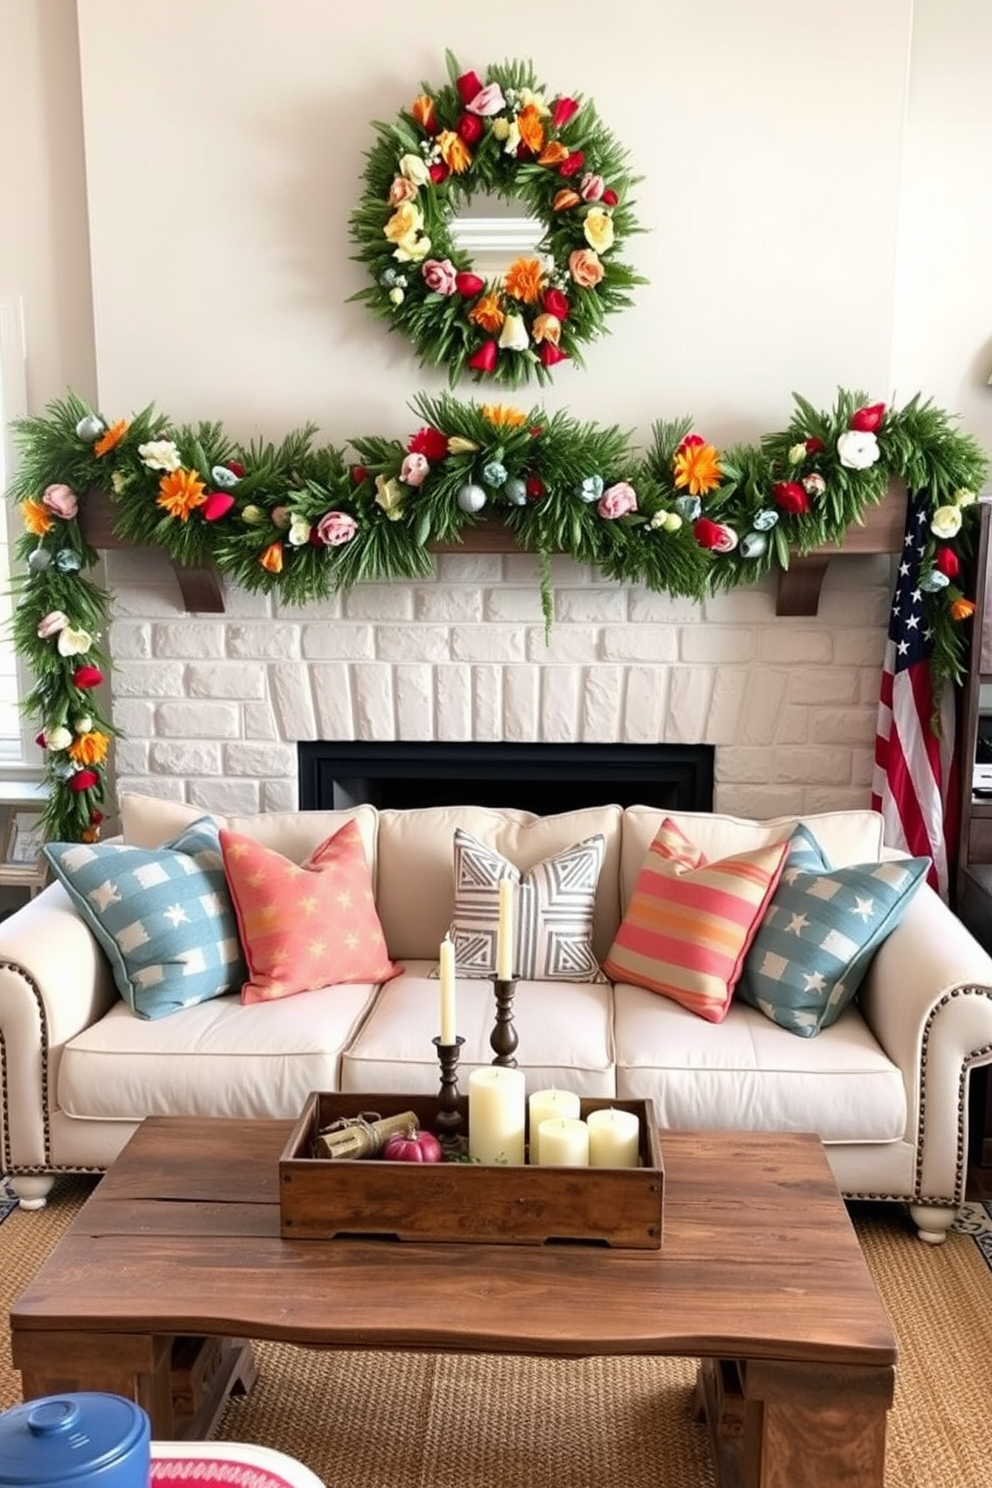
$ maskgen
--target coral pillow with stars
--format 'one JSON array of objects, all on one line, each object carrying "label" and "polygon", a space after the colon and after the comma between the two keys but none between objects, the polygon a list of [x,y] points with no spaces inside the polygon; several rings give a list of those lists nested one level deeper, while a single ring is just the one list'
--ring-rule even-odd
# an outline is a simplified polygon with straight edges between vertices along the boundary
[{"label": "coral pillow with stars", "polygon": [[372,882],[358,826],[351,821],[317,847],[302,866],[249,837],[224,827],[219,834],[224,868],[234,906],[249,974],[241,990],[243,1004],[267,1001],[339,983],[383,982],[399,975],[403,968],[391,960],[374,902]]}]

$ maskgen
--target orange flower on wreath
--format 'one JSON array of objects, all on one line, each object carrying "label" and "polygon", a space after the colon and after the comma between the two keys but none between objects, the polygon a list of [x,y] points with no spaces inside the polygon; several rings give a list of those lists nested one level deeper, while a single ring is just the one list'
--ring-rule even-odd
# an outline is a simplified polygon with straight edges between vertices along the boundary
[{"label": "orange flower on wreath", "polygon": [[107,756],[109,745],[109,737],[101,731],[95,730],[77,736],[67,751],[69,757],[79,764],[85,766],[103,763]]},{"label": "orange flower on wreath", "polygon": [[715,447],[702,441],[698,436],[689,436],[679,447],[675,454],[673,462],[674,483],[677,488],[687,489],[690,495],[703,496],[720,485],[723,474],[719,464],[719,455]]},{"label": "orange flower on wreath", "polygon": [[952,601],[950,607],[951,618],[958,623],[969,618],[975,613],[976,606],[974,602],[964,597],[960,597]]},{"label": "orange flower on wreath", "polygon": [[42,503],[29,499],[22,501],[21,508],[22,516],[26,530],[34,536],[42,537],[52,528],[52,519]]},{"label": "orange flower on wreath", "polygon": [[516,121],[522,144],[535,156],[540,156],[545,144],[545,135],[540,113],[534,104],[528,104],[516,115]]},{"label": "orange flower on wreath", "polygon": [[551,141],[545,146],[538,159],[538,164],[544,166],[551,167],[559,165],[567,159],[570,153],[566,146],[559,141]]},{"label": "orange flower on wreath", "polygon": [[281,543],[273,542],[263,552],[259,558],[260,565],[269,572],[275,574],[281,573],[283,566],[283,548]]},{"label": "orange flower on wreath", "polygon": [[537,302],[541,293],[543,273],[540,259],[520,257],[510,264],[504,276],[504,287],[507,294],[524,304],[533,304]]},{"label": "orange flower on wreath", "polygon": [[494,294],[488,294],[481,297],[468,313],[468,319],[485,331],[493,333],[502,328],[505,318],[498,296]]},{"label": "orange flower on wreath", "polygon": [[121,441],[127,432],[129,427],[128,421],[122,419],[115,422],[107,428],[106,432],[95,442],[93,449],[96,456],[100,457],[114,449]]},{"label": "orange flower on wreath", "polygon": [[463,140],[455,131],[446,130],[437,135],[437,142],[442,160],[452,173],[457,174],[464,173],[472,163],[472,157],[471,152]]},{"label": "orange flower on wreath", "polygon": [[184,522],[188,521],[191,512],[204,503],[206,499],[205,484],[194,471],[181,468],[162,476],[159,485],[159,494],[155,502],[171,516]]},{"label": "orange flower on wreath", "polygon": [[522,426],[527,421],[527,414],[520,409],[501,404],[481,404],[479,410],[486,419],[497,427],[512,428]]}]

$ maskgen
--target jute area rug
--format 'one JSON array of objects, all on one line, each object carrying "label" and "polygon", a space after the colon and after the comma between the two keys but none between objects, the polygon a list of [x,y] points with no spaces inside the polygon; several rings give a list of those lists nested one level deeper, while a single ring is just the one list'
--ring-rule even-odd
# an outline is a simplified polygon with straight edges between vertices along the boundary
[{"label": "jute area rug", "polygon": [[[304,1461],[331,1488],[628,1488],[714,1488],[706,1436],[692,1414],[695,1360],[600,1359],[570,1362],[522,1358],[314,1351],[281,1344],[258,1343],[259,1379],[250,1397],[229,1402],[218,1434],[221,1439],[266,1444]],[[992,1275],[974,1236],[959,1230],[939,1249],[921,1244],[898,1206],[852,1207],[855,1227],[900,1344],[896,1404],[889,1418],[886,1488],[987,1488],[992,1480],[988,1419],[992,1402]],[[20,1381],[10,1362],[8,1310],[92,1187],[92,1180],[65,1178],[45,1211],[12,1213],[0,1227],[0,1410],[20,1401]],[[797,1279],[801,1279],[803,1256],[796,1256]]]}]

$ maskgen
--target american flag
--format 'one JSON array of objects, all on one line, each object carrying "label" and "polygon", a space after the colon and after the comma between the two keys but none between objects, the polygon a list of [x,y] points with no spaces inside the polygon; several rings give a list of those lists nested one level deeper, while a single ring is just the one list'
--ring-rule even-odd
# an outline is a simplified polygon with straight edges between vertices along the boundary
[{"label": "american flag", "polygon": [[[908,501],[904,544],[891,609],[880,694],[871,805],[883,814],[885,844],[933,860],[928,880],[945,901],[949,894],[958,814],[955,748],[955,696],[952,682],[940,683],[939,697],[935,698],[930,668],[933,637],[926,618],[920,581],[920,561],[925,548],[931,502],[925,493],[918,493]],[[935,701],[939,720],[936,733],[933,724]]]}]

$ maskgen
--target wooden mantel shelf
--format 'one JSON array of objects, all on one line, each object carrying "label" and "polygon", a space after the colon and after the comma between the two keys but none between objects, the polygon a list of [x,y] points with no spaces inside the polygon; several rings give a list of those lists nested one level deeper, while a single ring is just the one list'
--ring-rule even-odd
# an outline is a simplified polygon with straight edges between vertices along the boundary
[{"label": "wooden mantel shelf", "polygon": [[[899,552],[903,544],[906,507],[906,490],[894,486],[880,505],[868,509],[863,524],[849,527],[841,543],[822,546],[801,557],[793,556],[788,570],[779,572],[776,612],[779,616],[813,616],[817,611],[821,586],[831,558],[840,555],[862,555]],[[211,566],[191,568],[172,561],[185,610],[192,613],[224,613],[225,605],[220,574]],[[80,506],[79,521],[83,537],[94,549],[105,550],[131,546],[116,536],[113,529],[113,505],[106,491],[91,487]],[[511,532],[499,522],[483,522],[466,532],[459,542],[430,544],[432,553],[509,553],[522,551]]]}]

